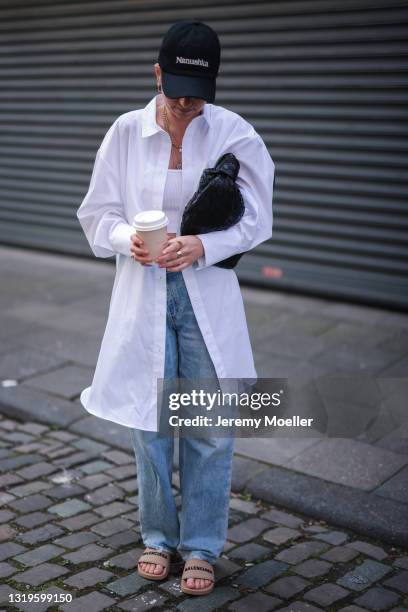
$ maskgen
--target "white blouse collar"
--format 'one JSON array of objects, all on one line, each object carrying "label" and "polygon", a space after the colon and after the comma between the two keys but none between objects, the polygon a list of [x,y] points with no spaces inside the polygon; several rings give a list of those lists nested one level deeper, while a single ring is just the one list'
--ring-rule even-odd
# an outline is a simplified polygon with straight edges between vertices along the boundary
[{"label": "white blouse collar", "polygon": [[[163,131],[161,127],[157,124],[156,119],[156,101],[159,94],[156,94],[150,101],[143,109],[142,114],[142,137],[147,137],[152,135],[159,131]],[[203,108],[203,114],[196,117],[191,121],[201,120],[205,120],[210,127],[211,123],[211,104],[206,103]]]}]

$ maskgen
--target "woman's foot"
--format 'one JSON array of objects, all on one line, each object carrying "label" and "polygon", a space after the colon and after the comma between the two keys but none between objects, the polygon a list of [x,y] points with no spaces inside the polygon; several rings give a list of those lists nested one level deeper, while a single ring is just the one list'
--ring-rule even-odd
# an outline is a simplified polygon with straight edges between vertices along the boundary
[{"label": "woman's foot", "polygon": [[160,564],[149,563],[143,562],[145,563],[140,563],[139,566],[144,572],[148,573],[157,574],[159,575],[163,573],[163,566],[159,565]]},{"label": "woman's foot", "polygon": [[209,593],[213,590],[215,581],[214,574],[214,570],[212,564],[199,558],[191,558],[186,561],[181,580],[181,591],[188,594],[195,595],[205,595]]},{"label": "woman's foot", "polygon": [[169,572],[171,553],[163,550],[158,550],[154,548],[147,547],[139,559],[137,564],[138,570],[138,574],[142,577],[154,580],[158,580],[166,578]]},{"label": "woman's foot", "polygon": [[201,589],[208,588],[211,584],[211,580],[192,578],[187,578],[186,582],[186,586],[190,588]]}]

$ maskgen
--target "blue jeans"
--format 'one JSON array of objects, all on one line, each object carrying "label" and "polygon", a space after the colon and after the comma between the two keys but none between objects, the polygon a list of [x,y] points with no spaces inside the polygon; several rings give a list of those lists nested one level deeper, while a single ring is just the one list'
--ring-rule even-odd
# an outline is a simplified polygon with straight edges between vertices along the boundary
[{"label": "blue jeans", "polygon": [[[172,491],[172,471],[174,447],[174,435],[161,436],[156,432],[130,429],[137,467],[139,498],[139,516],[142,538],[145,546],[173,552],[178,551],[183,560],[195,557],[213,563],[223,550],[227,533],[234,437],[179,437],[179,463],[182,504],[179,516]],[[181,272],[167,272],[167,317],[164,379],[183,378],[218,378],[197,322]]]}]

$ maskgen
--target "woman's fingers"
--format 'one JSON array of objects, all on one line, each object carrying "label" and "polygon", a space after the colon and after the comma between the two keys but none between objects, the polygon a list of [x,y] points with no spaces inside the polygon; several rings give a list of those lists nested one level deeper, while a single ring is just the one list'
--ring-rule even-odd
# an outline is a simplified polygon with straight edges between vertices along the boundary
[{"label": "woman's fingers", "polygon": [[136,234],[131,236],[132,242],[131,251],[135,259],[140,263],[144,265],[149,265],[153,261],[144,245],[144,241]]}]

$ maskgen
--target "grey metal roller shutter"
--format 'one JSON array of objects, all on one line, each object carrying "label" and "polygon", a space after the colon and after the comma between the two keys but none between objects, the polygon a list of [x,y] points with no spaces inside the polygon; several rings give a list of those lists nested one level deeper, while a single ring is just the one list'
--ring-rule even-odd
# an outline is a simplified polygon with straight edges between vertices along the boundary
[{"label": "grey metal roller shutter", "polygon": [[0,242],[76,254],[91,254],[74,213],[87,190],[96,151],[107,128],[119,114],[145,105],[155,92],[153,68],[162,34],[178,19],[193,17],[207,22],[218,31],[222,45],[222,62],[216,103],[244,115],[263,137],[277,166],[273,239],[244,257],[236,269],[240,279],[278,289],[324,295],[405,309],[408,305],[407,212],[407,29],[408,3],[389,0],[289,0],[237,4],[235,0],[206,1],[192,7],[188,1],[101,1],[9,0],[0,2],[0,123]]}]

